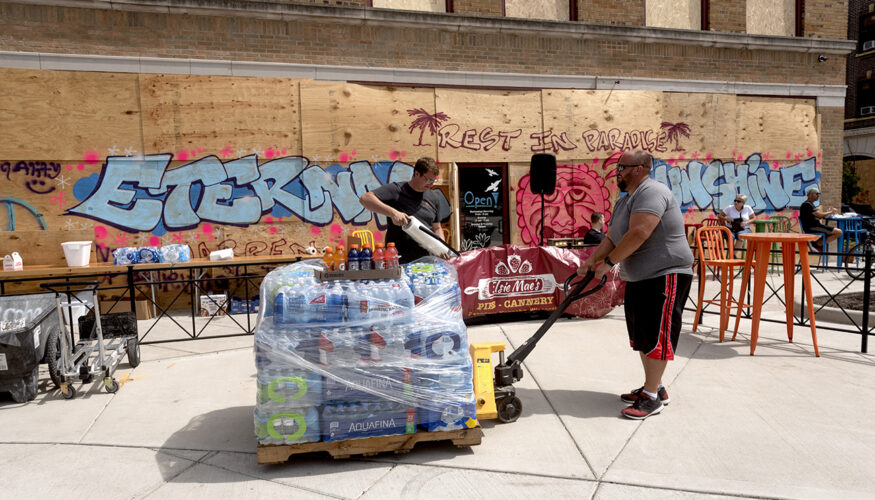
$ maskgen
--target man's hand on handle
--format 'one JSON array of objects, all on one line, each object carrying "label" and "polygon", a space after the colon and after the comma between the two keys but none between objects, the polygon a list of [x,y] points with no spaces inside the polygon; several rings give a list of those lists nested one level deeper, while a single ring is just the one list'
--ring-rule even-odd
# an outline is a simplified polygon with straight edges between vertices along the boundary
[{"label": "man's hand on handle", "polygon": [[593,271],[595,280],[600,280],[612,267],[603,261],[605,260],[593,261],[592,256],[579,266],[577,273],[578,275],[582,276],[586,275],[589,271]]},{"label": "man's hand on handle", "polygon": [[391,218],[394,224],[398,226],[403,226],[407,224],[410,220],[410,216],[404,213],[397,210],[394,210],[393,214],[392,214]]}]

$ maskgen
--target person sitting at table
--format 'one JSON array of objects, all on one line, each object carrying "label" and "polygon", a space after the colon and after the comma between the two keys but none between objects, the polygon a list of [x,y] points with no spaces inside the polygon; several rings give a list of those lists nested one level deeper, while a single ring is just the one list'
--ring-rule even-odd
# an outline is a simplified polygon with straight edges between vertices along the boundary
[{"label": "person sitting at table", "polygon": [[[842,235],[842,230],[824,224],[819,220],[830,215],[838,214],[837,208],[820,207],[825,210],[817,210],[813,203],[818,200],[821,194],[819,188],[812,186],[806,190],[807,200],[800,206],[799,219],[800,225],[804,233],[822,235],[826,235],[826,243],[828,244]],[[821,245],[823,240],[819,239],[808,244],[815,250],[819,252],[823,251]]]},{"label": "person sitting at table", "polygon": [[591,216],[591,229],[585,234],[583,242],[585,244],[591,244],[598,245],[606,236],[603,230],[604,224],[604,214],[601,212],[594,212]]},{"label": "person sitting at table", "polygon": [[718,219],[729,227],[734,237],[734,249],[739,250],[743,248],[744,242],[738,235],[752,232],[749,226],[753,222],[754,213],[753,208],[746,204],[747,198],[745,194],[738,194],[735,198],[734,203],[728,206],[718,215]]}]

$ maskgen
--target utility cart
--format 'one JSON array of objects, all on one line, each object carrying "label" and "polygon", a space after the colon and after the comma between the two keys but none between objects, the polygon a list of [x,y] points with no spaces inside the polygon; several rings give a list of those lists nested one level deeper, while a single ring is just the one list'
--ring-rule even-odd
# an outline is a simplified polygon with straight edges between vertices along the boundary
[{"label": "utility cart", "polygon": [[[57,316],[60,328],[47,339],[46,354],[50,375],[54,383],[59,387],[64,398],[69,400],[75,396],[76,390],[72,383],[77,380],[88,384],[95,375],[102,378],[106,392],[115,393],[119,388],[119,383],[112,375],[126,355],[131,368],[140,364],[140,354],[137,334],[108,338],[104,338],[97,292],[99,282],[93,281],[44,283],[39,286],[54,293],[57,307]],[[83,303],[82,296],[91,295],[92,310],[94,314],[93,330],[89,336],[80,331],[79,340],[74,342],[72,322],[68,329],[65,323],[64,311]]]}]

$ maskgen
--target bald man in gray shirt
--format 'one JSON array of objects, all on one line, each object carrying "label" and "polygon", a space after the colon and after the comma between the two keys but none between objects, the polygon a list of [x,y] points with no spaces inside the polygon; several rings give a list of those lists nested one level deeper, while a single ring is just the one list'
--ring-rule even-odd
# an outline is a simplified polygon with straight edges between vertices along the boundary
[{"label": "bald man in gray shirt", "polygon": [[642,419],[660,413],[670,400],[661,379],[669,360],[673,360],[681,327],[683,308],[688,296],[692,279],[693,256],[687,242],[683,218],[678,204],[668,187],[650,178],[652,159],[648,153],[639,150],[623,152],[617,164],[617,179],[620,190],[626,194],[615,204],[608,235],[578,270],[579,275],[592,270],[598,279],[619,263],[620,277],[627,282],[624,300],[624,309],[631,348],[639,352],[645,375],[644,386],[620,396],[623,401],[632,404],[620,413],[627,418]]}]

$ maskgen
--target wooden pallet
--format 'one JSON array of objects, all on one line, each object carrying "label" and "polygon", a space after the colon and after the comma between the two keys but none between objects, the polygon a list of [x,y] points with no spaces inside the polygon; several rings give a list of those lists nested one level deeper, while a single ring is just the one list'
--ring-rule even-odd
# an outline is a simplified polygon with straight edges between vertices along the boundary
[{"label": "wooden pallet", "polygon": [[289,445],[258,445],[257,456],[258,464],[277,464],[287,462],[291,455],[318,452],[326,452],[336,459],[348,458],[352,455],[370,456],[386,452],[407,453],[418,443],[422,442],[451,440],[456,447],[466,447],[480,444],[482,436],[481,428],[477,427],[470,429],[434,432],[420,432],[415,434],[393,435],[333,442],[320,442]]}]

